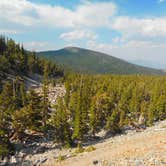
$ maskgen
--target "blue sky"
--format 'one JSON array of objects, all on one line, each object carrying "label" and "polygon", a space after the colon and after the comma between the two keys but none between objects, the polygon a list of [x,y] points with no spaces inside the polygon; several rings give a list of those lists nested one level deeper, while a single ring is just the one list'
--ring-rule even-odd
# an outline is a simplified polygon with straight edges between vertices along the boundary
[{"label": "blue sky", "polygon": [[152,67],[161,68],[166,68],[166,56],[165,52],[166,48],[166,0],[7,0],[0,0],[0,33],[12,38],[18,42],[23,43],[26,49],[38,51],[59,49],[68,46],[77,46],[104,52],[131,62]]}]

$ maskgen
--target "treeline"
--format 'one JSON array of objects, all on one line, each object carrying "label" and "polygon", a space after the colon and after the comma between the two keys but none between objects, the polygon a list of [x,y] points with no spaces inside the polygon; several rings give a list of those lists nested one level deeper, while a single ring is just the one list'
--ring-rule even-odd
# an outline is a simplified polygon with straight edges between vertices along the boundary
[{"label": "treeline", "polygon": [[138,125],[148,126],[152,125],[154,121],[162,120],[166,118],[166,77],[152,76],[126,76],[106,75],[92,76],[86,75],[72,74],[67,77],[65,84],[66,88],[66,95],[64,99],[59,99],[56,112],[52,114],[51,121],[53,126],[54,126],[57,133],[56,135],[56,139],[66,144],[70,144],[74,142],[81,142],[90,136],[95,136],[95,134],[103,129],[107,131],[112,133],[116,133],[121,132],[124,127],[131,125],[140,126]]},{"label": "treeline", "polygon": [[3,37],[5,36],[0,36],[0,75],[2,78],[3,73],[8,73],[18,75],[27,75],[33,73],[43,74],[44,66],[45,63],[49,63],[48,64],[49,69],[48,69],[50,77],[51,76],[63,76],[63,68],[55,63],[54,63],[43,58],[38,58],[40,57],[36,56],[35,52],[29,52],[24,49],[22,45],[18,44],[16,44],[14,40]]}]

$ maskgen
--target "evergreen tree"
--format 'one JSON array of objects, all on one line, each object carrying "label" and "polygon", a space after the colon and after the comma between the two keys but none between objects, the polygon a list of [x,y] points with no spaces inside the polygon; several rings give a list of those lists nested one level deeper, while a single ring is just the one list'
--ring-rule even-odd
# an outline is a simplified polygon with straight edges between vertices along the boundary
[{"label": "evergreen tree", "polygon": [[83,136],[82,134],[83,134],[81,130],[81,94],[79,93],[77,97],[77,103],[74,115],[74,123],[73,128],[74,126],[73,137],[72,135],[73,139],[77,139],[81,140]]},{"label": "evergreen tree", "polygon": [[107,118],[107,122],[105,128],[110,132],[115,133],[120,132],[119,121],[119,111],[115,109],[114,109],[111,115]]},{"label": "evergreen tree", "polygon": [[157,114],[155,116],[157,120],[164,120],[166,117],[166,96],[165,95],[161,95],[158,99],[158,100],[156,104],[156,110],[155,114]]},{"label": "evergreen tree", "polygon": [[96,115],[95,101],[93,100],[92,100],[90,108],[90,123],[89,121],[90,125],[91,132],[94,136],[97,131],[98,128],[97,124],[98,126]]},{"label": "evergreen tree", "polygon": [[48,71],[49,73],[48,68],[48,63],[46,62],[44,66],[44,73],[43,88],[43,97],[42,101],[43,99],[42,112],[42,123],[43,127],[46,127],[46,122],[48,118],[49,108],[48,93],[49,88],[48,85]]},{"label": "evergreen tree", "polygon": [[29,127],[31,123],[30,124],[30,119],[28,119],[32,117],[29,116],[29,112],[28,107],[24,106],[26,107],[24,107],[19,110],[14,111],[12,114],[12,127],[14,131],[13,138],[18,140],[22,141],[23,138],[25,134],[24,133],[26,129],[29,129]]},{"label": "evergreen tree", "polygon": [[69,104],[70,94],[71,89],[70,84],[71,83],[67,82],[65,84],[66,92],[64,100],[65,99],[66,106],[68,107]]},{"label": "evergreen tree", "polygon": [[41,114],[42,107],[42,103],[41,96],[38,95],[34,90],[30,90],[27,97],[28,101],[28,105],[26,107],[28,113],[27,117],[28,115],[28,125],[27,125],[29,129],[33,130],[40,131],[42,126],[42,112]]},{"label": "evergreen tree", "polygon": [[14,110],[15,108],[13,94],[12,88],[12,84],[9,82],[8,82],[4,85],[3,90],[0,96],[0,155],[4,155],[8,154],[11,149],[10,136],[12,132],[11,131],[11,126],[10,128],[11,122],[11,114]]},{"label": "evergreen tree", "polygon": [[21,108],[25,102],[25,91],[23,79],[21,77],[17,76],[15,79],[14,81],[13,79],[13,93],[15,101],[15,103],[17,107],[17,108]]},{"label": "evergreen tree", "polygon": [[6,47],[6,41],[4,36],[1,35],[0,38],[0,55],[2,55],[6,50],[7,45]]},{"label": "evergreen tree", "polygon": [[70,115],[69,112],[65,106],[61,97],[60,99],[59,97],[58,102],[58,103],[56,107],[56,111],[53,112],[51,118],[51,125],[55,128],[56,134],[56,139],[57,141],[62,143],[66,145],[70,145],[72,141],[71,140],[71,131],[69,123],[70,118],[69,120]]}]

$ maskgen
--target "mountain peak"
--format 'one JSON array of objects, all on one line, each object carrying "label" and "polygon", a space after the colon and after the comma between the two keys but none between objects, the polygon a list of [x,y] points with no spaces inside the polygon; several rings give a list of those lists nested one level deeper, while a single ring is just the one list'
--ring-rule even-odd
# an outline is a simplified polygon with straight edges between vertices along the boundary
[{"label": "mountain peak", "polygon": [[49,59],[53,60],[71,68],[75,71],[86,73],[99,74],[135,74],[156,75],[166,75],[163,71],[146,67],[138,66],[121,59],[108,55],[107,54],[95,51],[77,47],[66,47],[60,50],[40,52],[37,54],[46,57]]},{"label": "mountain peak", "polygon": [[72,47],[68,46],[70,47],[65,47],[64,50],[76,53],[80,51],[81,49],[82,48],[76,47],[74,47],[70,46]]}]

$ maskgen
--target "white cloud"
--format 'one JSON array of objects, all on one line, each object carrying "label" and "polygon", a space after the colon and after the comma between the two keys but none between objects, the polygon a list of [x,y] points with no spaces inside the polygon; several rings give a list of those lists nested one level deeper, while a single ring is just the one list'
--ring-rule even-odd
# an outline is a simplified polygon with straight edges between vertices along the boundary
[{"label": "white cloud", "polygon": [[39,5],[34,7],[36,8],[34,9],[37,14],[38,18],[39,19],[41,24],[48,25],[48,26],[50,25],[54,27],[72,27],[74,26],[73,22],[74,14],[71,10],[58,6],[52,6],[54,7],[47,5],[48,6],[44,5]]},{"label": "white cloud", "polygon": [[75,31],[66,32],[68,33],[63,33],[60,35],[60,39],[62,39],[66,41],[71,41],[75,40],[86,39],[94,40],[98,37],[97,36],[95,33],[88,30],[73,30]]},{"label": "white cloud", "polygon": [[[129,38],[146,37],[166,37],[166,17],[142,18],[137,18],[125,16],[119,16],[115,17],[115,13],[117,12],[117,8],[115,4],[111,2],[95,2],[91,3],[90,1],[86,1],[79,5],[74,9],[70,9],[60,6],[54,5],[54,6],[46,4],[39,4],[31,2],[27,0],[0,0],[0,27],[1,29],[4,22],[8,21],[8,26],[13,23],[16,23],[20,25],[29,26],[50,27],[77,28],[81,28],[83,29],[87,27],[102,27],[106,28],[110,27],[110,28],[119,32],[123,35],[123,37]],[[160,0],[161,3],[165,0]]]},{"label": "white cloud", "polygon": [[4,22],[12,27],[12,23],[15,24],[24,25],[25,27],[29,26],[36,27],[34,26],[43,27],[58,27],[80,29],[85,29],[95,27],[99,27],[110,28],[122,34],[124,38],[136,38],[151,37],[155,38],[160,36],[161,38],[166,37],[166,17],[142,18],[137,18],[125,16],[119,16],[115,17],[115,13],[117,12],[117,8],[115,4],[111,2],[97,2],[93,3],[86,1],[78,6],[74,9],[70,9],[60,6],[55,5],[53,6],[46,4],[41,4],[33,3],[27,0],[0,0],[0,29],[4,23]]},{"label": "white cloud", "polygon": [[102,2],[90,3],[90,2],[83,5],[78,6],[77,10],[76,10],[75,14],[77,14],[76,19],[76,24],[80,25],[89,26],[102,26],[100,27],[108,26],[110,23],[110,18],[115,14],[117,9],[115,5],[111,2]]},{"label": "white cloud", "polygon": [[166,17],[161,17],[140,19],[136,18],[126,17],[121,16],[123,17],[117,17],[114,21],[111,27],[113,29],[120,32],[125,38],[136,38],[151,37],[155,37],[153,38],[160,37],[166,37]]},{"label": "white cloud", "polygon": [[31,12],[32,12],[35,6],[35,5],[29,2],[30,1],[22,0],[1,0],[0,3],[0,15],[1,21],[5,20],[11,22],[20,24],[28,26],[28,25],[32,25],[35,21],[37,19],[35,19],[31,16]]},{"label": "white cloud", "polygon": [[0,3],[0,18],[5,20],[27,26],[36,25],[40,24],[40,27],[42,24],[46,25],[50,25],[54,27],[65,27],[86,26],[90,27],[88,26],[94,27],[105,26],[110,23],[109,22],[110,17],[116,12],[116,6],[111,2],[98,2],[91,4],[93,3],[88,2],[81,4],[74,10],[69,9],[61,6],[54,6],[43,4],[39,4],[33,3],[27,0],[1,0]]}]

